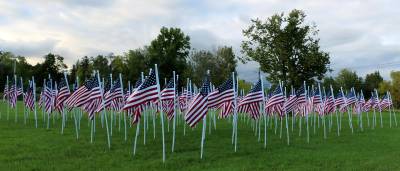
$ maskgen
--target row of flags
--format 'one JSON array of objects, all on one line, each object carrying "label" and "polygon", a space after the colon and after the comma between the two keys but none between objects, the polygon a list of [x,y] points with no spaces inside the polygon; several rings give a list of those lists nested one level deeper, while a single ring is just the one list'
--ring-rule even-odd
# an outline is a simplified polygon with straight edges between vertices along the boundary
[{"label": "row of flags", "polygon": [[[367,112],[373,109],[384,110],[393,105],[389,91],[379,100],[377,92],[372,92],[371,99],[365,100],[362,92],[356,93],[353,87],[347,94],[342,89],[335,96],[332,89],[326,93],[324,89],[304,86],[300,87],[297,91],[292,88],[289,95],[286,94],[286,90],[281,84],[275,87],[268,95],[264,95],[264,92],[261,79],[257,81],[246,95],[237,93],[237,79],[233,78],[229,78],[216,88],[212,85],[208,75],[205,77],[199,89],[192,88],[189,84],[178,93],[177,78],[175,75],[170,79],[162,90],[160,90],[156,71],[150,70],[149,75],[145,77],[139,78],[132,90],[127,92],[123,90],[121,78],[111,83],[103,83],[97,74],[87,80],[79,88],[75,82],[73,91],[69,90],[68,79],[64,78],[58,83],[53,83],[50,79],[46,81],[40,94],[39,103],[40,107],[49,115],[55,111],[71,110],[73,108],[80,108],[88,113],[88,118],[93,119],[96,113],[100,112],[105,109],[119,111],[127,111],[132,118],[132,123],[137,123],[139,120],[143,111],[149,108],[153,108],[157,110],[161,110],[166,113],[168,120],[174,117],[175,110],[179,110],[185,114],[185,121],[189,126],[194,127],[207,114],[209,110],[220,110],[219,117],[224,118],[235,112],[242,113],[247,113],[254,119],[259,119],[264,113],[269,115],[276,114],[282,117],[288,114],[304,116],[311,112],[315,112],[321,115],[326,115],[337,111],[346,113],[349,109],[355,113],[360,112]],[[11,107],[15,107],[18,96],[23,95],[23,101],[26,108],[33,110],[35,102],[34,95],[34,81],[29,81],[28,89],[23,93],[22,80],[19,82],[15,81],[10,87],[6,83],[4,91],[4,97],[8,100]]]}]

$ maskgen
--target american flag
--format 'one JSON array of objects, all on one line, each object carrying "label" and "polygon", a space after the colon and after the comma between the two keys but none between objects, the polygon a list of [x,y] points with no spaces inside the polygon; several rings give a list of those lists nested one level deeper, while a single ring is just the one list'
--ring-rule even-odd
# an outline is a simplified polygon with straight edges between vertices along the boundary
[{"label": "american flag", "polygon": [[344,97],[342,92],[339,92],[336,97],[335,100],[335,105],[336,107],[340,107],[346,104],[345,97]]},{"label": "american flag", "polygon": [[126,103],[123,108],[123,110],[127,110],[132,108],[136,108],[134,114],[135,112],[134,116],[133,123],[137,123],[140,119],[143,105],[144,105],[150,102],[155,102],[158,98],[158,87],[156,78],[156,74],[154,70],[153,69],[150,73],[150,74],[138,88],[127,98]]},{"label": "american flag", "polygon": [[34,108],[34,103],[35,103],[33,91],[33,82],[30,82],[26,92],[24,95],[24,103],[26,107],[32,111]]},{"label": "american flag", "polygon": [[380,107],[379,104],[380,101],[377,94],[376,93],[372,93],[371,100],[371,107],[375,108],[375,109]]},{"label": "american flag", "polygon": [[296,115],[300,114],[304,116],[306,112],[305,110],[307,110],[307,104],[308,100],[307,95],[304,88],[306,87],[301,87],[296,91],[297,101],[297,108],[295,109],[295,113]]},{"label": "american flag", "polygon": [[66,99],[70,96],[70,92],[68,87],[67,86],[66,81],[65,79],[61,79],[61,81],[58,86],[58,90],[56,98],[56,104],[55,106],[57,110],[61,112],[64,107],[64,103]]},{"label": "american flag", "polygon": [[208,110],[208,97],[210,89],[210,85],[209,76],[207,75],[203,81],[203,83],[199,93],[195,96],[188,106],[188,110],[185,116],[185,120],[188,125],[192,127],[193,127],[207,114]]},{"label": "american flag", "polygon": [[284,109],[285,107],[286,112],[294,112],[295,108],[296,108],[298,99],[296,95],[295,94],[291,94],[286,100],[284,104]]},{"label": "american flag", "polygon": [[357,102],[357,99],[355,93],[351,90],[348,94],[346,98],[347,99],[346,103],[348,104],[346,105],[351,105]]},{"label": "american flag", "polygon": [[392,105],[392,103],[387,94],[382,98],[382,99],[379,104],[381,109],[382,109],[382,110],[387,108]]},{"label": "american flag", "polygon": [[334,112],[336,108],[335,107],[335,103],[333,95],[329,92],[328,93],[326,96],[326,98],[324,106],[324,110],[326,114]]},{"label": "american flag", "polygon": [[9,102],[12,108],[14,108],[16,105],[17,99],[17,95],[16,86],[15,84],[11,84],[11,86],[9,90]]},{"label": "american flag", "polygon": [[181,96],[180,94],[178,98],[179,102],[179,106],[182,113],[183,112],[187,109],[188,103],[189,105],[191,98],[192,100],[193,93],[185,89],[181,92]]},{"label": "american flag", "polygon": [[[213,108],[217,107],[226,102],[229,102],[234,100],[234,90],[232,77],[223,83],[213,92],[209,94],[208,101],[208,106],[209,108]],[[225,106],[230,106],[228,105],[227,105]]]},{"label": "american flag", "polygon": [[6,97],[8,99],[9,98],[8,94],[9,92],[8,83],[8,81],[5,85],[3,93],[3,101]]},{"label": "american flag", "polygon": [[173,119],[174,115],[173,116],[175,109],[175,102],[176,90],[173,88],[175,87],[174,82],[174,78],[171,78],[168,83],[168,84],[165,85],[164,89],[160,92],[161,96],[162,110],[166,113],[169,120]]},{"label": "american flag", "polygon": [[[272,92],[270,97],[266,103],[266,104],[265,108],[268,109],[266,108],[271,108],[275,106],[276,105],[280,105],[284,103],[285,99],[282,91],[280,86],[277,86],[273,92]],[[275,108],[278,109],[280,108]]]},{"label": "american flag", "polygon": [[252,103],[258,103],[263,102],[264,99],[262,89],[261,80],[259,80],[249,92],[243,99],[239,102],[238,107],[241,106]]},{"label": "american flag", "polygon": [[258,103],[262,103],[264,100],[262,87],[261,82],[261,80],[258,80],[258,81],[249,92],[249,93],[240,100],[238,104],[238,111],[242,112],[249,113],[252,118],[255,119],[259,119],[261,115],[260,112],[260,104]]},{"label": "american flag", "polygon": [[312,94],[311,96],[311,100],[313,105],[321,104],[322,102],[322,98],[320,97],[322,97],[319,91],[320,90],[314,89],[311,94]]},{"label": "american flag", "polygon": [[120,81],[119,79],[117,82],[116,80],[112,86],[112,87],[109,84],[109,83],[104,86],[104,101],[103,105],[100,105],[96,111],[96,112],[100,112],[103,108],[111,108],[114,110],[120,110],[123,106],[124,100],[124,96]]},{"label": "american flag", "polygon": [[52,85],[51,81],[49,79],[46,84],[44,90],[43,97],[44,95],[44,100],[45,112],[49,115],[50,115],[54,107],[54,95],[55,95],[51,85]]}]

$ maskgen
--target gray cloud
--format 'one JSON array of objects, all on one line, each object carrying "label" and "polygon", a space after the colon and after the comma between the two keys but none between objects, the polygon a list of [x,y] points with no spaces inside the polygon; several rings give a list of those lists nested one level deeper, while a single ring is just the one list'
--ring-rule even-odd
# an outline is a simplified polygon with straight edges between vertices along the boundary
[{"label": "gray cloud", "polygon": [[[400,25],[394,23],[400,23],[400,11],[396,8],[400,3],[394,0],[380,1],[376,0],[366,1],[351,1],[341,0],[337,1],[299,0],[288,2],[277,0],[255,0],[243,1],[239,0],[217,1],[183,1],[175,0],[167,1],[161,0],[139,1],[117,0],[113,1],[107,0],[79,0],[66,1],[60,0],[52,1],[42,0],[29,2],[20,0],[14,1],[0,1],[1,9],[10,9],[0,11],[0,48],[8,51],[34,58],[50,52],[57,53],[65,57],[67,64],[72,64],[78,57],[112,53],[120,54],[130,49],[141,47],[154,39],[162,26],[182,28],[191,38],[192,47],[199,49],[211,49],[221,45],[233,46],[236,54],[240,57],[240,45],[242,38],[242,29],[247,27],[251,18],[265,19],[275,13],[287,12],[295,8],[304,10],[308,14],[306,23],[316,23],[320,32],[321,43],[322,49],[331,54],[332,67],[336,72],[345,67],[355,69],[361,76],[378,69],[387,79],[391,70],[396,68],[392,66],[378,64],[395,62],[400,60]],[[258,65],[253,62],[246,64],[238,64],[239,76],[253,82],[257,79]]]}]

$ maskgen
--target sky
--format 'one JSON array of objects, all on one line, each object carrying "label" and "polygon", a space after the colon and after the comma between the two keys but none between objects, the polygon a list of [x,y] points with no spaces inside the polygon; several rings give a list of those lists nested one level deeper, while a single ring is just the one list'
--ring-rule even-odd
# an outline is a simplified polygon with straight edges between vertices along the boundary
[{"label": "sky", "polygon": [[[206,0],[100,0],[0,0],[0,45],[0,50],[8,51],[28,57],[28,62],[34,64],[41,60],[44,55],[50,52],[58,54],[65,57],[65,63],[70,66],[78,59],[84,56],[107,55],[111,53],[122,54],[128,50],[142,47],[149,44],[157,35],[162,26],[181,28],[191,39],[191,48],[212,50],[219,46],[232,46],[237,56],[241,56],[240,45],[243,40],[242,30],[248,27],[251,19],[258,18],[264,20],[276,13],[287,13],[294,9],[303,10],[307,15],[305,23],[316,24],[319,30],[320,43],[322,50],[328,52],[331,58],[331,68],[335,71],[327,74],[335,76],[340,69],[347,68],[354,70],[361,76],[374,71],[378,69],[385,79],[389,79],[390,71],[400,69],[400,9],[400,1],[390,0],[336,0],[332,1],[312,0],[226,0],[222,1]],[[253,61],[246,64],[238,64],[238,76],[252,82],[257,78],[258,64]]]}]

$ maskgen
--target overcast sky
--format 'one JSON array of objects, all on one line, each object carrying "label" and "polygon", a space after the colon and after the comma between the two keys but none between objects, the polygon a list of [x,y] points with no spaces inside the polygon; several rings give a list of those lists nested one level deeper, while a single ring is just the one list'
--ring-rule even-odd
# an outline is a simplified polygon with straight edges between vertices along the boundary
[{"label": "overcast sky", "polygon": [[[294,8],[304,10],[307,15],[306,23],[314,23],[318,26],[322,49],[330,53],[332,66],[334,70],[333,75],[340,69],[345,67],[355,69],[360,76],[378,69],[384,77],[388,80],[390,70],[400,70],[400,1],[382,0],[377,1],[363,0],[356,1],[346,0],[325,1],[317,0],[226,0],[222,1],[208,0],[199,1],[195,0],[85,0],[37,0],[33,1],[19,0],[0,0],[0,50],[10,51],[18,55],[28,56],[28,62],[35,63],[45,54],[50,52],[59,54],[65,57],[65,61],[69,66],[80,57],[101,54],[107,55],[111,52],[118,54],[149,44],[151,40],[155,38],[162,26],[171,27],[179,27],[191,37],[192,47],[198,49],[212,49],[221,45],[232,46],[239,56],[241,42],[243,39],[242,30],[250,24],[250,19],[255,18],[265,19],[275,13],[288,12]],[[239,76],[251,81],[256,78],[258,67],[255,63],[239,64]]]}]

